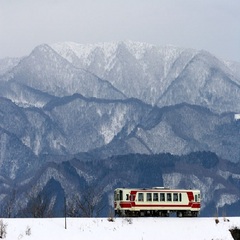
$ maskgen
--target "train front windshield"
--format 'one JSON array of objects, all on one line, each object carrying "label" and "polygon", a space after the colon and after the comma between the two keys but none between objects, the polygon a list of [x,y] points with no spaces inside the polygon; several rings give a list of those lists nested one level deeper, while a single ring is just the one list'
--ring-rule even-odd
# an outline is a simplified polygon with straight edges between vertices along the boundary
[{"label": "train front windshield", "polygon": [[114,199],[115,201],[119,201],[123,200],[123,191],[121,190],[115,190],[114,193]]}]

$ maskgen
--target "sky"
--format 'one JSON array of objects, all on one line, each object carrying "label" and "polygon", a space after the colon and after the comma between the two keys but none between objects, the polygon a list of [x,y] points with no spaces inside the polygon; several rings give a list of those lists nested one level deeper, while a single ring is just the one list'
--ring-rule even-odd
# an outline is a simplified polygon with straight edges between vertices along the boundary
[{"label": "sky", "polygon": [[93,43],[119,41],[129,40],[149,43],[160,46],[171,45],[178,47],[207,50],[216,56],[223,59],[240,62],[240,0],[0,0],[0,58],[11,57],[18,57],[27,55],[38,45],[45,43],[50,44],[68,41],[79,43]]}]

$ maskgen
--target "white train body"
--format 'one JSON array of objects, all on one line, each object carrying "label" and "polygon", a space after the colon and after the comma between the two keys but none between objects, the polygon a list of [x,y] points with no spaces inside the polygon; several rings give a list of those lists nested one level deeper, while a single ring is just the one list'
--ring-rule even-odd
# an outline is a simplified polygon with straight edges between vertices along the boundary
[{"label": "white train body", "polygon": [[200,190],[174,189],[165,188],[161,187],[156,187],[154,188],[142,189],[120,188],[115,189],[114,194],[114,206],[115,214],[119,216],[169,216],[170,213],[176,213],[178,217],[187,216],[194,216],[194,217],[199,215],[201,205]]}]

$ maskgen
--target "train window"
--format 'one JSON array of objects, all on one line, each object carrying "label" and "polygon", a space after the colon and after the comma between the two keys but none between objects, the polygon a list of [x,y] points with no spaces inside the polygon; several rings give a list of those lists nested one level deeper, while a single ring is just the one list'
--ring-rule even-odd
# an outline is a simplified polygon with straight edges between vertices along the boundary
[{"label": "train window", "polygon": [[158,198],[158,193],[153,193],[153,201],[159,201]]},{"label": "train window", "polygon": [[198,196],[196,194],[195,196],[195,202],[199,201],[198,200]]},{"label": "train window", "polygon": [[126,194],[126,200],[129,200],[129,194]]},{"label": "train window", "polygon": [[147,193],[147,201],[152,201],[152,193]]},{"label": "train window", "polygon": [[143,193],[138,193],[138,201],[144,201],[144,198]]},{"label": "train window", "polygon": [[119,191],[120,195],[120,199],[118,200],[123,200],[123,191],[121,190]]},{"label": "train window", "polygon": [[179,193],[179,200],[181,203],[182,199],[182,195],[183,194]]},{"label": "train window", "polygon": [[119,200],[119,195],[116,190],[115,192],[114,190],[114,199],[115,201]]},{"label": "train window", "polygon": [[173,201],[178,201],[178,193],[173,193]]},{"label": "train window", "polygon": [[172,201],[172,194],[171,193],[167,193],[167,201]]},{"label": "train window", "polygon": [[160,193],[160,201],[165,201],[165,193]]}]

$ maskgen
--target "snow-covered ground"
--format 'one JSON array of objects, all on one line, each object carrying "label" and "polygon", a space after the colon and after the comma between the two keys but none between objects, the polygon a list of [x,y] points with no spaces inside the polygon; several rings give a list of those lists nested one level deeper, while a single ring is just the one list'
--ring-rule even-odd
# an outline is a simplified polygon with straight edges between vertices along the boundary
[{"label": "snow-covered ground", "polygon": [[77,239],[102,240],[112,239],[116,240],[121,239],[127,240],[162,239],[172,240],[170,239],[213,240],[222,240],[233,239],[229,231],[230,228],[240,227],[240,217],[233,217],[229,218],[219,218],[219,222],[217,225],[214,218],[116,218],[113,222],[109,222],[107,218],[67,218],[67,229],[65,229],[65,218],[27,219],[2,219],[3,223],[7,225],[6,229],[7,233],[5,239],[10,240],[18,239],[37,240],[57,240],[64,239],[73,240]]}]

